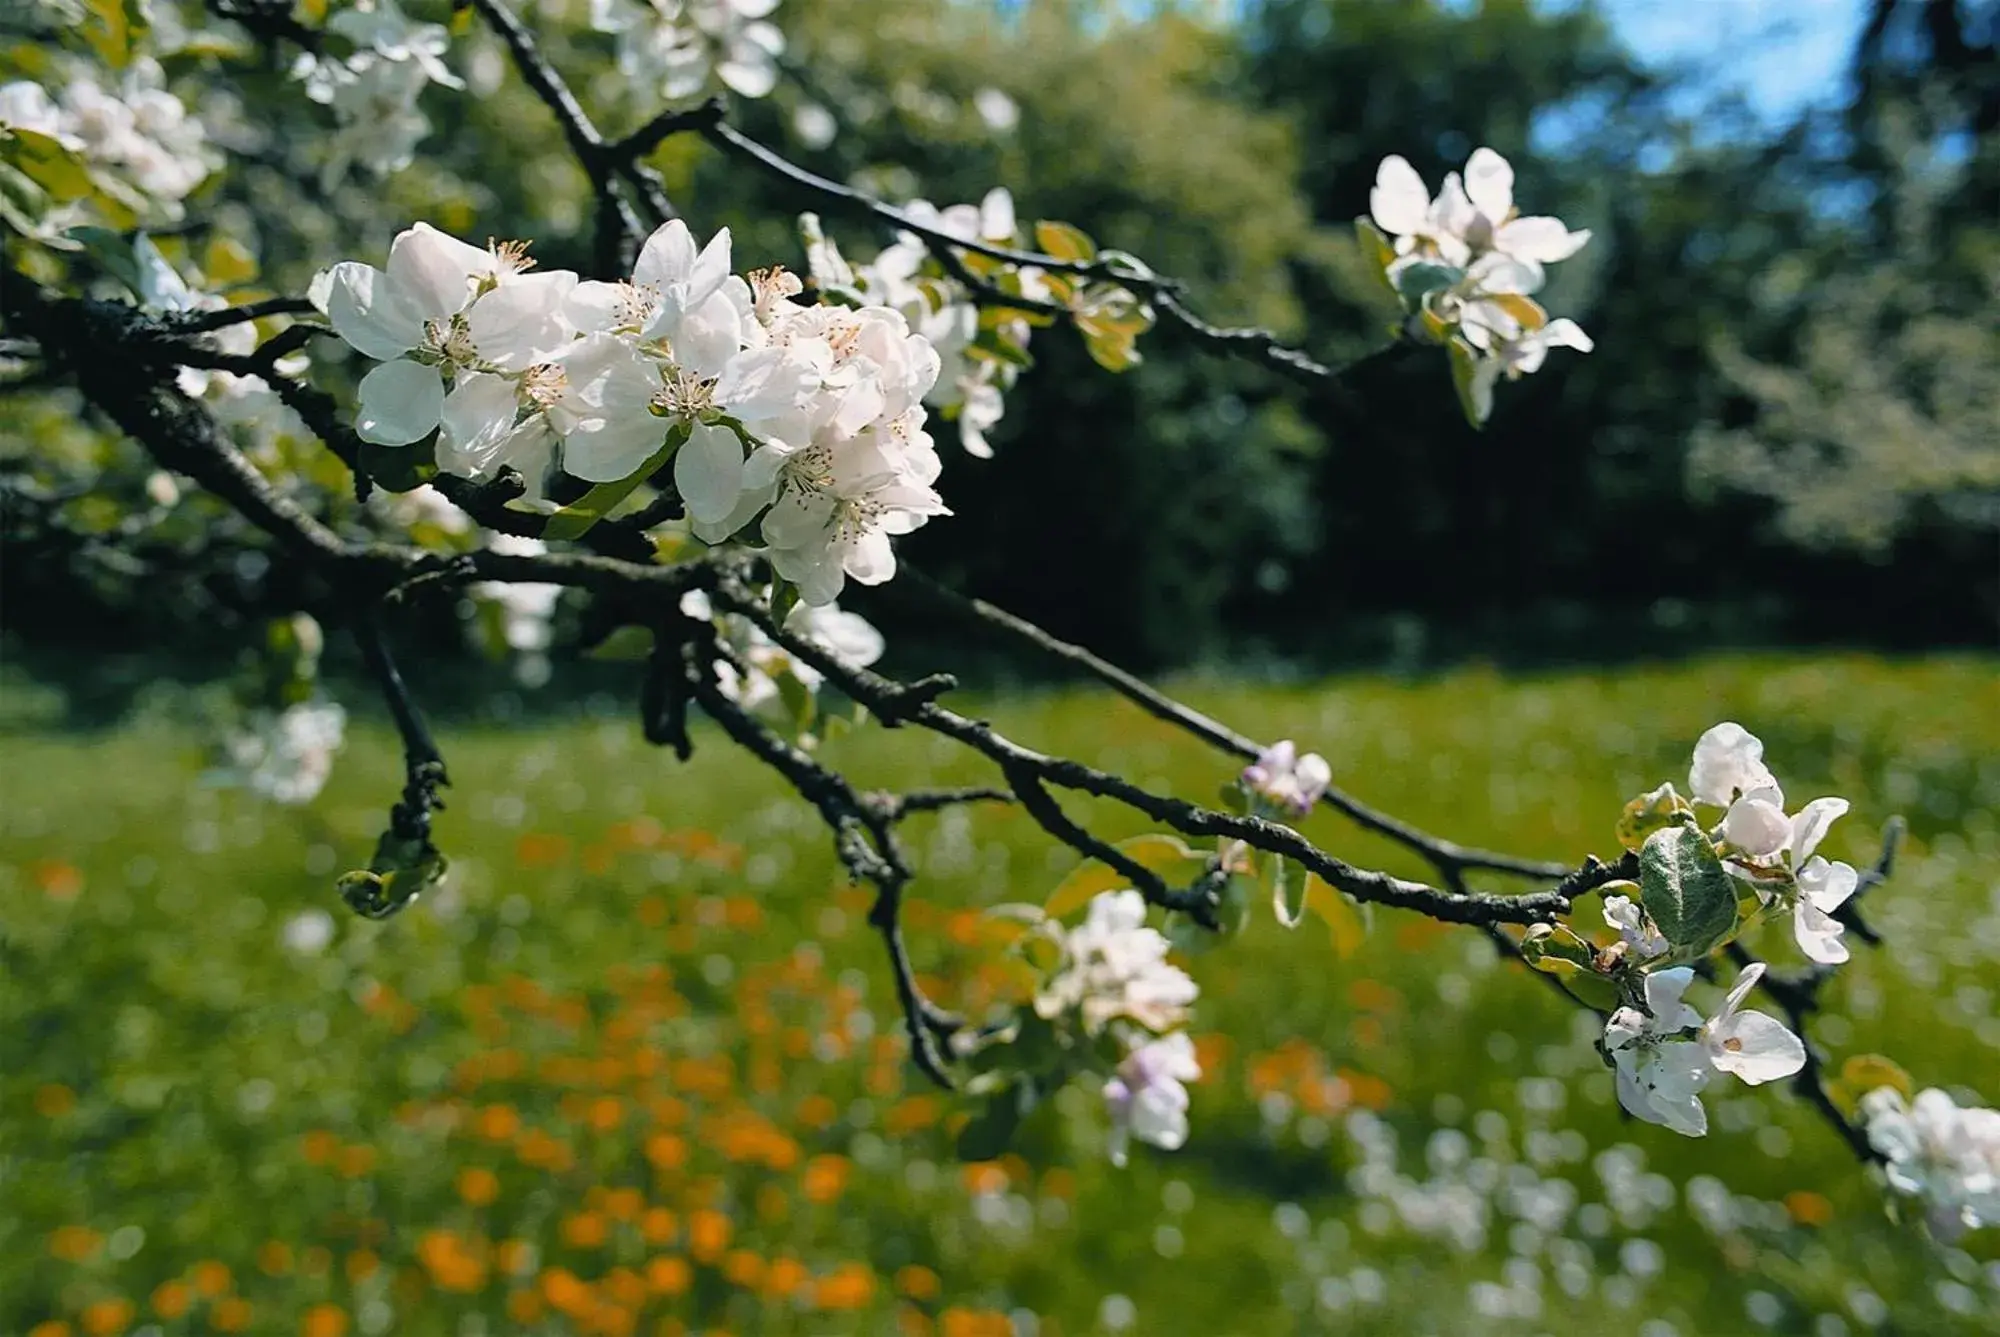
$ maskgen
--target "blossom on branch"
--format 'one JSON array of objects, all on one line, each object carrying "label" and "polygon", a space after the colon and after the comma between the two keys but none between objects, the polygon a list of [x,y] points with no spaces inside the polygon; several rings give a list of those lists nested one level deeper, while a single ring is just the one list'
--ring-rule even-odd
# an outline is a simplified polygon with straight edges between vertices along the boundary
[{"label": "blossom on branch", "polygon": [[1590,352],[1594,345],[1581,328],[1567,318],[1553,320],[1532,297],[1546,282],[1545,266],[1571,257],[1590,240],[1589,230],[1573,231],[1552,216],[1521,216],[1514,202],[1514,171],[1504,157],[1482,146],[1468,159],[1463,176],[1450,172],[1435,199],[1409,161],[1393,154],[1381,162],[1370,198],[1370,217],[1357,224],[1383,276],[1412,317],[1405,331],[1448,348],[1463,409],[1476,427],[1492,413],[1494,387],[1502,375],[1511,381],[1540,369],[1552,348]]},{"label": "blossom on branch", "polygon": [[[46,76],[56,91],[54,98],[41,83],[25,80],[0,85],[0,128],[30,132],[53,139],[58,149],[79,157],[102,190],[126,210],[179,219],[182,203],[220,162],[201,123],[168,87],[160,64],[144,55],[129,62],[116,82],[103,82],[100,73],[77,62],[56,60]],[[48,220],[50,228],[79,216],[74,207],[58,210],[59,218]]]},{"label": "blossom on branch", "polygon": [[1185,1032],[1178,1032],[1137,1045],[1126,1056],[1102,1089],[1110,1119],[1109,1155],[1114,1165],[1125,1166],[1129,1143],[1133,1138],[1165,1150],[1176,1150],[1184,1144],[1188,1133],[1188,1094],[1183,1083],[1200,1078],[1201,1071],[1192,1040]]},{"label": "blossom on branch", "polygon": [[1102,893],[1091,901],[1084,922],[1064,935],[1061,964],[1035,999],[1035,1012],[1047,1020],[1075,1011],[1088,1035],[1100,1034],[1113,1020],[1129,1020],[1156,1034],[1181,1024],[1199,991],[1191,977],[1166,959],[1171,947],[1165,936],[1146,925],[1146,902],[1137,890]]},{"label": "blossom on branch", "polygon": [[1267,748],[1241,773],[1241,782],[1251,793],[1295,817],[1306,815],[1330,786],[1332,775],[1330,765],[1317,753],[1298,754],[1294,742],[1286,738]]},{"label": "blossom on branch", "polygon": [[1920,1199],[1933,1232],[1948,1242],[1967,1230],[2000,1223],[2000,1110],[1958,1106],[1948,1093],[1934,1088],[1921,1091],[1908,1103],[1897,1089],[1885,1086],[1867,1093],[1859,1105],[1869,1145],[1882,1156],[1888,1183],[1897,1194]]},{"label": "blossom on branch", "polygon": [[763,98],[775,87],[785,43],[782,32],[768,20],[779,0],[590,0],[590,27],[617,36],[618,64],[622,73],[673,101],[690,97],[706,88],[712,76],[736,94],[751,98]]},{"label": "blossom on branch", "polygon": [[1766,970],[1760,962],[1744,969],[1729,992],[1720,1011],[1705,1021],[1682,997],[1695,975],[1690,967],[1654,970],[1644,978],[1645,1009],[1619,1007],[1606,1022],[1602,1045],[1614,1064],[1619,1101],[1631,1114],[1689,1136],[1704,1135],[1708,1116],[1698,1096],[1717,1073],[1729,1073],[1752,1085],[1788,1077],[1805,1065],[1804,1043],[1778,1021],[1760,1012],[1741,1010],[1741,1004]]},{"label": "blossom on branch", "polygon": [[302,52],[291,74],[304,84],[308,98],[332,109],[337,126],[321,169],[321,183],[326,190],[338,186],[356,163],[378,176],[401,170],[412,161],[416,147],[428,135],[432,125],[416,104],[430,84],[460,91],[465,84],[441,61],[451,39],[442,25],[412,22],[392,0],[362,0],[330,17],[325,30],[354,47],[345,57]]},{"label": "blossom on branch", "polygon": [[272,801],[289,806],[307,803],[319,794],[331,772],[334,756],[344,742],[345,712],[337,703],[323,701],[294,704],[279,712],[259,711],[252,715],[247,725],[231,734],[223,744],[229,765],[218,775],[224,782],[239,784]]}]

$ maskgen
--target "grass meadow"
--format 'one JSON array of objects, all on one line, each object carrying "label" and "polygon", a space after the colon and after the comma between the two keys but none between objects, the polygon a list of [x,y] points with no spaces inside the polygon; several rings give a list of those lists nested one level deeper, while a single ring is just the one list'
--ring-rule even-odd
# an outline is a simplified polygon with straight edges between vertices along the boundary
[{"label": "grass meadow", "polygon": [[[312,1337],[525,1334],[1414,1334],[1963,1334],[2000,1332],[2000,1269],[1987,1242],[1944,1250],[1886,1215],[1883,1196],[1829,1130],[1782,1090],[1713,1087],[1710,1137],[1696,1142],[1621,1117],[1585,1015],[1466,931],[1386,911],[1346,956],[1315,921],[1290,934],[1269,922],[1188,964],[1204,990],[1194,1023],[1205,1065],[1187,1148],[1109,1166],[1095,1096],[1073,1089],[998,1162],[953,1160],[953,1105],[908,1067],[879,947],[810,807],[710,731],[687,766],[644,744],[630,721],[575,717],[441,730],[455,786],[438,834],[454,865],[446,888],[385,924],[349,916],[331,891],[338,872],[363,863],[401,777],[392,733],[362,722],[318,801],[290,810],[203,783],[199,738],[163,721],[92,733],[17,722],[0,740],[0,1332],[28,1337],[266,1333]],[[1471,669],[1413,683],[1359,677],[1278,689],[1184,680],[1184,696],[1248,732],[1321,750],[1353,793],[1457,839],[1554,859],[1613,852],[1612,826],[1626,797],[1684,773],[1696,735],[1725,717],[1758,731],[1791,798],[1838,792],[1855,800],[1825,852],[1865,864],[1892,813],[1911,823],[1901,868],[1867,905],[1889,945],[1844,967],[1813,1036],[1831,1056],[1890,1053],[1919,1080],[2000,1101],[2000,665],[1972,657],[1893,662],[1856,658],[1747,658],[1517,678]],[[907,922],[919,967],[942,1002],[975,1009],[1015,986],[981,914],[1002,901],[1041,901],[1076,861],[1016,811],[990,808],[914,819],[905,832],[919,871]],[[971,703],[1016,735],[1189,797],[1211,797],[1232,765],[1102,693],[1058,691]],[[870,786],[986,782],[981,765],[927,735],[870,727],[825,744],[824,754]],[[1422,876],[1413,861],[1322,811],[1306,831],[1343,857]],[[1112,836],[1144,828],[1078,802]],[[1769,930],[1757,950],[1792,964],[1790,944]]]}]

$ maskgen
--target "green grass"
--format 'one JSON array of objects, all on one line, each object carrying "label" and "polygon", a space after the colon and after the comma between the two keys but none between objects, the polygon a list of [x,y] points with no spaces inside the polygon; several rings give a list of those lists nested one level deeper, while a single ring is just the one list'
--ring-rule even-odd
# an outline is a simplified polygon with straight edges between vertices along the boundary
[{"label": "green grass", "polygon": [[[1337,960],[1322,931],[1258,928],[1192,963],[1213,1070],[1195,1093],[1190,1146],[1108,1166],[1093,1098],[1073,1091],[1008,1161],[968,1172],[950,1160],[949,1112],[901,1061],[893,999],[874,943],[809,808],[710,732],[684,767],[619,721],[446,730],[454,799],[438,830],[455,866],[446,890],[385,925],[344,915],[330,882],[364,857],[400,778],[387,731],[359,728],[320,800],[290,811],[199,784],[198,739],[163,724],[90,735],[25,730],[0,738],[0,1332],[507,1332],[990,1332],[1086,1333],[1128,1296],[1139,1333],[1677,1333],[1866,1331],[1885,1305],[1899,1333],[1991,1332],[2000,1320],[2000,1277],[1886,1219],[1881,1194],[1812,1113],[1780,1091],[1717,1087],[1702,1142],[1621,1119],[1581,1016],[1467,932],[1384,912],[1356,956]],[[1365,678],[1280,690],[1185,682],[1187,699],[1260,737],[1288,734],[1325,753],[1354,793],[1455,838],[1563,860],[1605,852],[1623,799],[1684,772],[1693,738],[1722,717],[1759,731],[1790,796],[1851,796],[1827,852],[1863,863],[1892,812],[1912,823],[1903,866],[1868,908],[1892,944],[1844,969],[1816,1034],[1833,1056],[1886,1051],[1925,1082],[1999,1099],[2000,689],[1992,660],[1759,659],[1510,680],[1475,670],[1416,685]],[[988,809],[913,822],[913,950],[945,1001],[977,1003],[1001,982],[970,910],[1040,897],[1075,863],[1017,813]],[[1100,693],[975,703],[1015,735],[1198,799],[1212,795],[1230,764]],[[868,729],[823,749],[864,784],[889,786],[986,781],[979,764],[922,733]],[[1421,876],[1410,859],[1323,813],[1307,832],[1343,857]],[[335,943],[314,957],[281,946],[285,921],[315,906],[339,913]],[[1114,812],[1072,805],[1114,836],[1144,829]],[[1758,950],[1795,960],[1774,934]]]}]

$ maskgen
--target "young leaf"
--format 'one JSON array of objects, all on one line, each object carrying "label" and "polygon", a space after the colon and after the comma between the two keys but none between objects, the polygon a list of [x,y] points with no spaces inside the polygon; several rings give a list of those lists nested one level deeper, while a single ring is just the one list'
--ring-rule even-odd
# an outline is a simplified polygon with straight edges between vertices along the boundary
[{"label": "young leaf", "polygon": [[1679,825],[1653,833],[1642,845],[1640,887],[1643,906],[1673,948],[1674,960],[1697,960],[1721,942],[1736,925],[1736,897],[1732,882],[1709,840],[1694,826]]},{"label": "young leaf", "polygon": [[674,453],[687,438],[688,429],[685,423],[677,422],[667,433],[663,445],[633,473],[623,480],[595,485],[581,498],[551,515],[544,526],[542,537],[546,539],[575,539],[586,533],[621,503],[642,483],[671,459]]},{"label": "young leaf", "polygon": [[[1044,910],[1050,917],[1060,918],[1084,907],[1098,894],[1130,887],[1130,880],[1109,866],[1088,860],[1065,878],[1045,903]],[[1140,865],[1163,875],[1187,865],[1189,877],[1205,866],[1205,858],[1189,848],[1178,836],[1155,834],[1135,837],[1117,843],[1117,848]]]},{"label": "young leaf", "polygon": [[1040,220],[1033,225],[1037,246],[1043,253],[1059,260],[1088,263],[1096,257],[1096,247],[1091,238],[1073,225],[1053,220]]},{"label": "young leaf", "polygon": [[1326,924],[1336,957],[1342,960],[1352,956],[1366,940],[1367,926],[1354,902],[1327,883],[1316,873],[1308,873],[1305,880],[1304,909],[1316,915]]},{"label": "young leaf", "polygon": [[1692,814],[1692,808],[1675,790],[1671,783],[1665,783],[1656,789],[1633,799],[1624,808],[1616,827],[1617,840],[1628,850],[1639,850],[1654,832],[1677,823],[1682,814]]}]

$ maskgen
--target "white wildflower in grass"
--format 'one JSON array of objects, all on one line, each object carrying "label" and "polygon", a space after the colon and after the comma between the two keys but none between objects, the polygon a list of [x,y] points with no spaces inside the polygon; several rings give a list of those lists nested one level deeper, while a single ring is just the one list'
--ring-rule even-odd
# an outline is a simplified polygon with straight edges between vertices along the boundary
[{"label": "white wildflower in grass", "polygon": [[1140,1042],[1125,1057],[1101,1090],[1110,1116],[1109,1156],[1115,1165],[1125,1166],[1130,1141],[1134,1139],[1167,1150],[1179,1149],[1187,1139],[1189,1098],[1184,1084],[1202,1076],[1193,1043],[1184,1031]]},{"label": "white wildflower in grass", "polygon": [[1083,923],[1065,933],[1061,963],[1035,999],[1036,1013],[1047,1020],[1075,1013],[1089,1035],[1099,1034],[1114,1020],[1127,1020],[1153,1032],[1164,1032],[1182,1023],[1199,989],[1186,973],[1166,960],[1171,946],[1165,936],[1146,925],[1146,903],[1136,890],[1103,893],[1091,901]]},{"label": "white wildflower in grass", "polygon": [[1908,1103],[1894,1088],[1881,1087],[1863,1096],[1859,1108],[1869,1144],[1880,1154],[1890,1187],[1898,1194],[1920,1200],[1933,1232],[1949,1242],[1967,1230],[2000,1223],[2000,1110],[1959,1106],[1944,1090],[1926,1089]]},{"label": "white wildflower in grass", "polygon": [[281,941],[288,950],[304,956],[318,955],[330,945],[336,935],[336,924],[330,913],[320,909],[310,909],[299,913],[286,920],[281,931]]},{"label": "white wildflower in grass", "polygon": [[262,711],[252,716],[247,726],[233,733],[224,743],[229,765],[222,777],[277,803],[294,806],[309,802],[319,794],[330,774],[335,755],[344,742],[345,712],[338,704],[327,702],[298,703],[278,712]]},{"label": "white wildflower in grass", "polygon": [[1317,753],[1299,754],[1292,740],[1281,740],[1262,752],[1241,774],[1241,780],[1248,790],[1277,808],[1296,816],[1307,814],[1330,785],[1332,776],[1330,765]]},{"label": "white wildflower in grass", "polygon": [[1707,1131],[1707,1115],[1699,1095],[1717,1073],[1732,1074],[1752,1086],[1793,1075],[1805,1064],[1804,1044],[1778,1021],[1761,1012],[1741,1010],[1741,1004],[1764,973],[1761,962],[1745,969],[1731,988],[1720,1011],[1705,1021],[1682,997],[1694,976],[1692,968],[1678,967],[1650,972],[1644,982],[1646,1009],[1619,1007],[1607,1021],[1602,1042],[1614,1065],[1619,1102],[1633,1115],[1689,1136],[1701,1136]]}]

